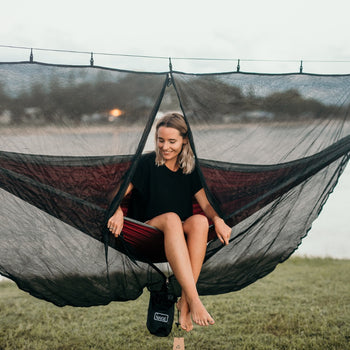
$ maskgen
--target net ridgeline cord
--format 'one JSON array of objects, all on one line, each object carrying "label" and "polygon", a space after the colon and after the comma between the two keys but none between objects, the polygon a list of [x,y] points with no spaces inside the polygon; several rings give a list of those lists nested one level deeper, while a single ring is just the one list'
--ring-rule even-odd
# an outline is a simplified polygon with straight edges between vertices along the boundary
[{"label": "net ridgeline cord", "polygon": [[[90,55],[90,65],[93,66],[94,64],[94,55],[108,56],[125,57],[133,58],[154,59],[160,59],[169,60],[169,56],[142,55],[132,54],[115,53],[101,52],[85,51],[73,50],[59,49],[43,48],[23,46],[5,45],[0,44],[0,48],[21,49],[26,50],[30,50],[30,62],[33,62],[33,51],[57,52],[64,53],[82,54],[86,54]],[[247,59],[235,58],[219,58],[197,57],[171,57],[172,60],[183,60],[210,61],[237,61],[237,71],[240,72],[240,62],[264,62],[287,63],[295,63],[300,62],[300,74],[303,70],[303,63],[307,62],[310,63],[350,63],[350,60],[307,60],[285,59],[253,59],[245,58]]]}]

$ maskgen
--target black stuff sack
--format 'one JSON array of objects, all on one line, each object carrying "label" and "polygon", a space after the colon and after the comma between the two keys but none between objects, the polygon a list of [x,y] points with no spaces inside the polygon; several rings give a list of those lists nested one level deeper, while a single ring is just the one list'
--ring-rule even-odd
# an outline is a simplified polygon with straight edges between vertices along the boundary
[{"label": "black stuff sack", "polygon": [[165,283],[160,291],[150,291],[150,297],[148,311],[147,323],[147,327],[150,333],[159,337],[165,337],[169,335],[172,329],[174,318],[174,304],[176,303],[177,297],[170,293]]}]

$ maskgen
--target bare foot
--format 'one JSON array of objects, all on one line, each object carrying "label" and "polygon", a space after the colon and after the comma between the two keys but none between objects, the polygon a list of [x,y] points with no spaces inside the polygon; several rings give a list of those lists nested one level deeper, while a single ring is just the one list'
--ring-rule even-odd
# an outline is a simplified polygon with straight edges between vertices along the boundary
[{"label": "bare foot", "polygon": [[215,323],[213,319],[207,311],[203,305],[199,298],[198,299],[192,300],[189,304],[190,311],[193,321],[197,324],[201,326],[205,326],[212,325]]},{"label": "bare foot", "polygon": [[178,309],[180,312],[179,322],[182,329],[188,332],[192,330],[193,329],[193,325],[189,308],[187,301],[183,298],[180,298],[177,304],[176,305]]}]

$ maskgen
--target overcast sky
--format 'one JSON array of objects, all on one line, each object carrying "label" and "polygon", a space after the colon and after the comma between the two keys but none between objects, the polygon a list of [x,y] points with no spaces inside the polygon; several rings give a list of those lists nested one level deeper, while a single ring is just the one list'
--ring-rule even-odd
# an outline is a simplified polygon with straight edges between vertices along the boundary
[{"label": "overcast sky", "polygon": [[[299,71],[299,60],[304,59],[304,72],[333,73],[350,73],[350,63],[326,63],[306,62],[310,60],[350,61],[350,31],[349,20],[350,0],[210,0],[138,0],[99,0],[62,0],[58,1],[38,0],[13,0],[2,3],[0,17],[1,21],[0,44],[6,45],[112,53],[176,57],[241,58],[241,71],[278,72]],[[95,64],[121,68],[141,70],[168,70],[168,60],[137,59],[95,55]],[[188,71],[222,71],[235,70],[238,62],[206,62],[173,60],[174,69]],[[90,55],[49,53],[38,51],[33,56],[36,61],[81,64],[89,64]],[[0,48],[0,61],[27,60],[29,56],[29,51]],[[245,59],[264,60],[292,60],[297,62],[246,62]]]}]

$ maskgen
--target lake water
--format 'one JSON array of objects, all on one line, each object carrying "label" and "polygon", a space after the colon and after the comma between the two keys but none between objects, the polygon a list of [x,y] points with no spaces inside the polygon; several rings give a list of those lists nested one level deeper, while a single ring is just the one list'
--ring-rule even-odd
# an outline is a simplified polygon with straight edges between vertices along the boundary
[{"label": "lake water", "polygon": [[312,228],[304,239],[301,246],[294,254],[297,255],[315,257],[329,257],[341,259],[350,259],[350,226],[349,217],[350,209],[350,165],[348,165],[341,177],[334,191],[330,196],[318,218],[314,222]]}]

